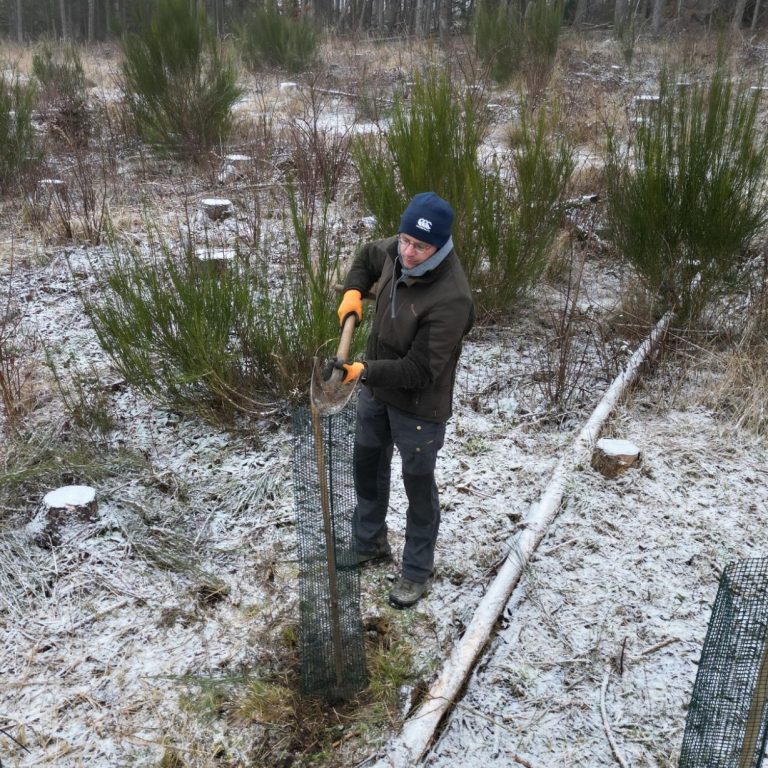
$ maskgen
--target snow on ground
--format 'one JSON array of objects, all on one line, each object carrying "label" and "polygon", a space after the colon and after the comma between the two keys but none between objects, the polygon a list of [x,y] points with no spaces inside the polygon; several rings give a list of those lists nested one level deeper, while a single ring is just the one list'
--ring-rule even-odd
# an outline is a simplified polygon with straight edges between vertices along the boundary
[{"label": "snow on ground", "polygon": [[[121,388],[111,398],[119,426],[111,440],[147,458],[143,469],[98,483],[99,520],[67,526],[62,546],[50,551],[31,545],[25,516],[16,516],[0,542],[5,570],[0,645],[2,727],[25,747],[0,734],[4,764],[13,765],[155,765],[176,733],[201,731],[200,723],[182,704],[190,680],[243,675],[268,663],[275,652],[263,638],[296,620],[297,570],[291,487],[291,443],[287,428],[262,433],[261,445],[156,408]],[[765,441],[732,431],[701,407],[694,380],[685,387],[671,385],[678,373],[670,356],[612,417],[605,434],[633,440],[642,450],[642,466],[608,481],[586,465],[569,480],[563,509],[516,592],[488,649],[429,758],[429,765],[495,765],[508,765],[513,753],[536,765],[613,765],[598,702],[605,675],[609,671],[606,707],[618,744],[631,765],[674,766],[698,658],[720,571],[730,560],[764,555],[768,462]],[[509,327],[474,331],[467,343],[458,377],[456,406],[439,467],[443,516],[434,591],[408,618],[386,606],[386,591],[397,567],[383,566],[363,571],[363,615],[401,620],[420,651],[417,658],[426,684],[462,631],[531,504],[538,499],[558,458],[608,381],[596,361],[586,388],[593,394],[563,426],[546,419],[536,379],[544,359],[535,325],[521,320]],[[25,319],[64,360],[74,351],[102,368],[106,365],[81,310],[63,258],[22,275]],[[215,719],[199,737],[194,765],[204,765],[218,747],[246,758],[260,726],[236,727]],[[396,480],[389,523],[396,554],[402,548],[404,496]],[[37,416],[40,426],[65,418],[54,399]],[[611,306],[606,278],[588,294],[600,298],[594,313]],[[385,749],[385,732],[372,745]]]},{"label": "snow on ground", "polygon": [[[152,405],[117,383],[82,311],[77,293],[94,277],[82,251],[67,249],[74,281],[61,248],[48,262],[17,263],[13,288],[27,330],[36,333],[59,364],[99,372],[116,426],[103,449],[105,460],[125,450],[120,470],[95,482],[100,511],[96,522],[68,524],[54,549],[36,545],[32,517],[39,512],[41,494],[17,499],[3,511],[0,550],[0,754],[3,766],[157,766],[172,746],[190,767],[282,764],[261,744],[269,725],[223,711],[225,696],[259,675],[295,666],[298,576],[291,474],[291,438],[287,425],[259,424],[255,435],[229,434]],[[768,449],[765,440],[734,430],[702,406],[705,384],[685,373],[671,352],[654,368],[609,421],[605,434],[632,440],[642,451],[642,464],[611,481],[584,463],[568,482],[563,508],[516,591],[488,647],[426,761],[429,766],[508,766],[518,756],[534,767],[615,765],[603,718],[628,764],[666,768],[675,766],[698,659],[720,571],[732,560],[765,555]],[[615,265],[590,258],[579,306],[586,360],[563,418],[551,419],[543,401],[551,358],[551,297],[543,297],[506,326],[474,330],[467,342],[457,380],[456,406],[438,468],[443,515],[435,584],[430,595],[411,611],[394,611],[385,600],[398,563],[366,569],[362,574],[362,613],[366,620],[384,619],[417,650],[415,680],[403,694],[402,713],[431,681],[464,628],[559,458],[638,339],[615,338],[601,346],[594,328],[616,306],[623,287]],[[69,415],[43,382],[34,421],[41,436],[69,435]],[[339,745],[334,765],[355,766],[369,754],[384,752],[393,730],[377,730],[359,743]],[[395,466],[389,525],[396,557],[402,549],[405,501]]]},{"label": "snow on ground", "polygon": [[[9,765],[155,765],[178,733],[196,734],[190,765],[206,765],[217,749],[247,759],[261,727],[215,719],[204,725],[183,704],[192,681],[237,677],[269,665],[280,650],[264,640],[296,622],[297,569],[291,486],[291,440],[286,427],[262,433],[260,445],[157,408],[119,387],[111,399],[119,426],[111,440],[147,458],[143,468],[99,482],[99,520],[67,526],[62,546],[50,551],[31,544],[27,517],[16,515],[0,542],[5,570],[0,648],[3,761]],[[631,765],[674,766],[700,650],[720,571],[730,560],[764,555],[767,460],[765,441],[732,431],[697,404],[696,382],[674,388],[675,361],[669,356],[612,417],[605,434],[633,440],[642,450],[642,466],[608,481],[585,464],[569,481],[564,506],[504,615],[500,627],[428,759],[429,765],[509,765],[512,753],[536,765],[601,766],[614,764],[601,717],[600,690],[609,671],[606,708],[617,741]],[[563,426],[546,419],[536,378],[543,360],[534,326],[521,320],[512,326],[472,332],[458,377],[456,406],[439,467],[443,518],[434,591],[409,615],[386,606],[386,593],[397,566],[366,568],[362,578],[364,618],[388,616],[415,645],[423,682],[427,685],[465,626],[531,504],[538,499],[559,456],[607,383],[597,361],[588,388],[593,394]],[[72,350],[105,365],[81,313],[62,259],[24,275],[27,319],[49,343],[58,338],[62,359]],[[396,554],[402,548],[404,496],[396,479],[389,522]],[[65,418],[54,399],[37,415],[41,426]],[[370,749],[385,749],[386,733],[378,734]]]},{"label": "snow on ground", "polygon": [[696,406],[695,391],[688,402],[666,403],[664,379],[655,379],[621,411],[613,426],[618,436],[629,438],[642,449],[642,467],[608,481],[586,465],[571,478],[564,507],[504,614],[502,624],[427,764],[431,766],[455,766],[457,757],[471,752],[468,765],[510,765],[510,754],[520,755],[533,765],[606,766],[615,764],[601,717],[600,694],[606,673],[610,674],[605,707],[617,742],[628,764],[635,766],[676,766],[697,663],[720,573],[727,563],[744,558],[765,556],[766,512],[768,505],[768,453],[765,441],[729,431],[710,414]]}]

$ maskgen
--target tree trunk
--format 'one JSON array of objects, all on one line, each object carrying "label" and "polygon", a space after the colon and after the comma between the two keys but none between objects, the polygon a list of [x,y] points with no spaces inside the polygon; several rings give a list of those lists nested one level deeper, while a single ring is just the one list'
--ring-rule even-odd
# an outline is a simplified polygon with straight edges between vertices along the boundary
[{"label": "tree trunk", "polygon": [[756,0],[753,15],[750,29],[753,33],[756,27],[759,15],[760,5],[760,0]]},{"label": "tree trunk", "polygon": [[391,34],[395,32],[398,23],[400,6],[399,2],[394,1],[390,1],[388,5],[387,22],[387,33]]},{"label": "tree trunk", "polygon": [[23,44],[24,40],[23,31],[22,0],[16,0],[16,36],[18,44]]},{"label": "tree trunk", "polygon": [[664,0],[653,0],[652,13],[652,22],[651,24],[653,37],[659,35],[663,13]]},{"label": "tree trunk", "polygon": [[582,26],[586,18],[588,7],[588,0],[577,0],[576,8],[574,13],[573,26],[579,28]]},{"label": "tree trunk", "polygon": [[435,8],[435,4],[439,0],[426,0],[423,9],[423,16],[421,28],[421,33],[424,37],[430,35],[433,28],[433,16]]},{"label": "tree trunk", "polygon": [[356,21],[356,32],[361,33],[366,27],[370,28],[371,8],[372,0],[361,0]]},{"label": "tree trunk", "polygon": [[628,12],[629,12],[627,0],[616,0],[614,8],[614,28],[618,30],[626,20]]},{"label": "tree trunk", "polygon": [[88,0],[87,36],[88,43],[93,43],[95,35],[95,0]]},{"label": "tree trunk", "polygon": [[61,29],[61,35],[62,39],[66,41],[69,37],[67,13],[66,0],[59,0],[59,10]]},{"label": "tree trunk", "polygon": [[746,5],[746,0],[737,0],[731,22],[731,29],[733,33],[739,33],[742,25],[742,22]]},{"label": "tree trunk", "polygon": [[422,23],[424,11],[424,0],[416,0],[414,16],[412,22],[411,32],[417,35],[422,35]]},{"label": "tree trunk", "polygon": [[441,45],[444,49],[449,40],[451,29],[451,0],[438,0],[438,20],[439,38]]}]

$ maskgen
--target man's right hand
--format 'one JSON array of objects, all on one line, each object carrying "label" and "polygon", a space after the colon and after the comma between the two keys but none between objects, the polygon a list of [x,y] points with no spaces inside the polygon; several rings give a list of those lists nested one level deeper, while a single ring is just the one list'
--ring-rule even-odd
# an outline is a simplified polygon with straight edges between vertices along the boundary
[{"label": "man's right hand", "polygon": [[359,325],[362,320],[363,309],[362,304],[362,294],[359,290],[353,289],[345,291],[337,312],[340,325],[343,325],[345,320],[349,314],[356,314],[356,325]]}]

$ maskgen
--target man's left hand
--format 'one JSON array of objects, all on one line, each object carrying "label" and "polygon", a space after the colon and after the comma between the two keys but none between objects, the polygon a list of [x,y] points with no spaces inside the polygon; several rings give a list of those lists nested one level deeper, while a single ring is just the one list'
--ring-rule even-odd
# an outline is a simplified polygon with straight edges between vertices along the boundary
[{"label": "man's left hand", "polygon": [[355,382],[361,377],[366,367],[364,362],[352,362],[350,363],[340,360],[335,363],[335,367],[344,370],[344,377],[341,382],[345,384]]}]

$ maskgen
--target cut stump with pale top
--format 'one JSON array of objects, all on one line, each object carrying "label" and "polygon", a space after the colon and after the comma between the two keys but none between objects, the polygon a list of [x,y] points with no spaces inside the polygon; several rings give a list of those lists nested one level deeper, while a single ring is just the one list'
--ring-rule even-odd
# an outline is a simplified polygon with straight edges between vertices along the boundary
[{"label": "cut stump with pale top", "polygon": [[59,488],[46,494],[43,499],[43,503],[49,518],[62,519],[67,516],[74,517],[86,521],[94,521],[97,517],[97,507],[95,489],[89,486],[79,485],[71,485]]},{"label": "cut stump with pale top", "polygon": [[600,438],[597,443],[592,455],[591,466],[607,478],[614,478],[628,469],[637,465],[640,458],[640,450],[635,444],[628,440],[609,438]]},{"label": "cut stump with pale top", "polygon": [[223,198],[207,198],[200,201],[202,208],[210,220],[215,221],[226,218],[232,214],[232,203],[229,199]]},{"label": "cut stump with pale top", "polygon": [[98,519],[96,496],[94,488],[82,485],[62,486],[44,495],[39,511],[28,525],[27,530],[33,541],[44,549],[60,545],[62,541],[62,530],[70,523],[92,523]]}]

